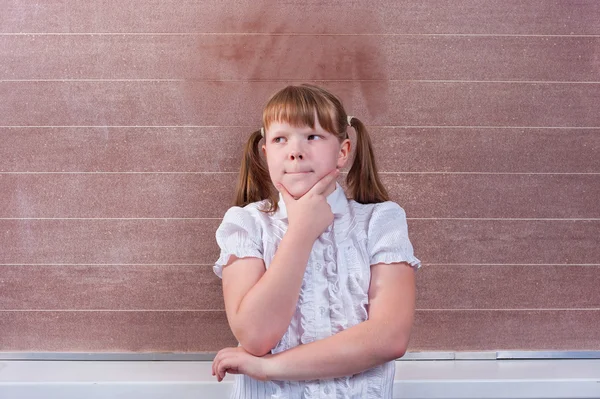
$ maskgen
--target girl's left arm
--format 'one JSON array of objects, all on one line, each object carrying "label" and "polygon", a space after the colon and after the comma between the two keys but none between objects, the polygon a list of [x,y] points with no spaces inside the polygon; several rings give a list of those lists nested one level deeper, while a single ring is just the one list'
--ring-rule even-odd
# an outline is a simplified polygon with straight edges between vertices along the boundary
[{"label": "girl's left arm", "polygon": [[[371,279],[369,291],[369,318],[364,322],[340,332],[333,336],[307,344],[298,346],[284,352],[254,359],[261,363],[254,366],[251,360],[250,369],[259,371],[249,373],[255,378],[263,380],[303,380],[326,379],[352,375],[403,356],[407,348],[414,317],[415,305],[415,271],[406,263],[385,264],[381,263],[371,266]],[[232,359],[221,362],[218,354],[214,366],[216,374],[235,371],[227,369],[226,363],[238,361]]]}]

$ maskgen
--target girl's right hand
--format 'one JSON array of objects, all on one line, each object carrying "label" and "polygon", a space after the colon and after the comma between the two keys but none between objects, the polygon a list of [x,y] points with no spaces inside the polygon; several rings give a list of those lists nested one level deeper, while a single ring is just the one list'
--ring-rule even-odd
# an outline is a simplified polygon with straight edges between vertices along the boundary
[{"label": "girl's right hand", "polygon": [[297,231],[301,234],[315,240],[333,223],[334,217],[333,213],[324,193],[330,185],[339,176],[339,170],[336,169],[322,178],[305,194],[296,200],[287,190],[283,185],[278,184],[277,187],[282,196],[286,207],[289,226],[287,230],[293,229]]}]

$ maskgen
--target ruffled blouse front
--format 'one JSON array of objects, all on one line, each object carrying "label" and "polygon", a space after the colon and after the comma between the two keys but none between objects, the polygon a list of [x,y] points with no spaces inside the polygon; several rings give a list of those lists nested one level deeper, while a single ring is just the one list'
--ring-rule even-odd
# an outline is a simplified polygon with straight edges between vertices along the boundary
[{"label": "ruffled blouse front", "polygon": [[[337,185],[336,190],[326,198],[334,214],[334,221],[314,243],[306,268],[295,313],[285,334],[271,352],[278,353],[300,345],[326,338],[368,319],[368,292],[370,281],[370,266],[379,263],[394,263],[405,262],[416,269],[420,267],[420,262],[413,254],[413,248],[409,240],[405,212],[399,205],[390,201],[377,204],[361,204],[347,199],[341,186]],[[391,398],[395,367],[392,361],[360,373],[346,377],[327,380],[301,381],[258,381],[244,375],[237,375],[232,398],[284,398],[288,399],[305,398],[345,398],[368,399]],[[264,260],[265,268],[269,267],[279,244],[287,229],[287,214],[284,202],[280,198],[278,211],[273,214],[263,212],[264,201],[250,204],[243,208],[234,206],[228,210],[216,233],[217,242],[222,250],[214,268],[215,273],[220,277],[231,255],[238,257],[256,257]]]}]

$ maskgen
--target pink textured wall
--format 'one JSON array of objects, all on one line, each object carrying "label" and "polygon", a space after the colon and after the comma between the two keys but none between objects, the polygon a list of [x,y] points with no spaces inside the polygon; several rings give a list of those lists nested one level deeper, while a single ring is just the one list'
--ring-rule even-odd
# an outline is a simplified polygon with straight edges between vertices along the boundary
[{"label": "pink textured wall", "polygon": [[318,82],[341,96],[349,112],[370,126],[380,169],[393,198],[406,209],[415,252],[425,265],[418,275],[418,310],[410,350],[450,351],[600,349],[600,104],[600,2],[500,1],[335,0],[282,2],[272,1],[150,1],[0,0],[0,337],[0,351],[213,351],[235,343],[227,326],[218,278],[212,273],[211,264],[219,255],[213,233],[231,200],[243,141],[260,123],[260,109],[270,94],[289,83]]}]

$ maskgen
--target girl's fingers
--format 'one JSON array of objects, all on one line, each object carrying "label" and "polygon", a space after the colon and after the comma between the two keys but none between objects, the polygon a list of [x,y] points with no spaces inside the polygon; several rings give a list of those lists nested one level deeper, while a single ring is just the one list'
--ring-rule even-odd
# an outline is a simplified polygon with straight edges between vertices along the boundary
[{"label": "girl's fingers", "polygon": [[315,194],[320,195],[324,193],[329,186],[339,175],[339,171],[340,170],[336,169],[326,175],[317,182],[306,194]]},{"label": "girl's fingers", "polygon": [[218,352],[214,359],[212,363],[212,375],[215,376],[216,374],[216,366],[218,362]]},{"label": "girl's fingers", "polygon": [[216,358],[215,357],[215,361],[213,364],[213,375],[215,375],[216,376],[218,381],[220,382],[221,379],[220,374],[220,370],[222,366],[223,362],[223,359],[219,357],[218,359]]},{"label": "girl's fingers", "polygon": [[217,375],[217,370],[219,362],[220,361],[219,354],[217,354],[217,355],[213,361],[212,366],[212,375],[215,376]]},{"label": "girl's fingers", "polygon": [[221,382],[225,377],[227,373],[234,374],[241,374],[240,368],[243,361],[244,357],[242,348],[231,348],[225,348],[218,352],[213,362],[212,367],[213,375],[216,376],[218,381]]},{"label": "girl's fingers", "polygon": [[223,359],[219,364],[218,371],[217,369],[218,373],[219,382],[223,380],[225,378],[226,370],[228,369],[230,361],[230,359]]},{"label": "girl's fingers", "polygon": [[244,362],[244,356],[240,355],[240,353],[236,351],[231,351],[224,356],[219,362],[217,372],[218,377],[220,382],[224,379],[227,373],[234,375],[235,374],[241,374],[244,372],[241,369]]},{"label": "girl's fingers", "polygon": [[215,376],[217,375],[218,371],[219,364],[227,353],[231,352],[232,350],[236,350],[236,348],[225,348],[221,350],[220,350],[215,357],[212,364],[212,375]]}]

